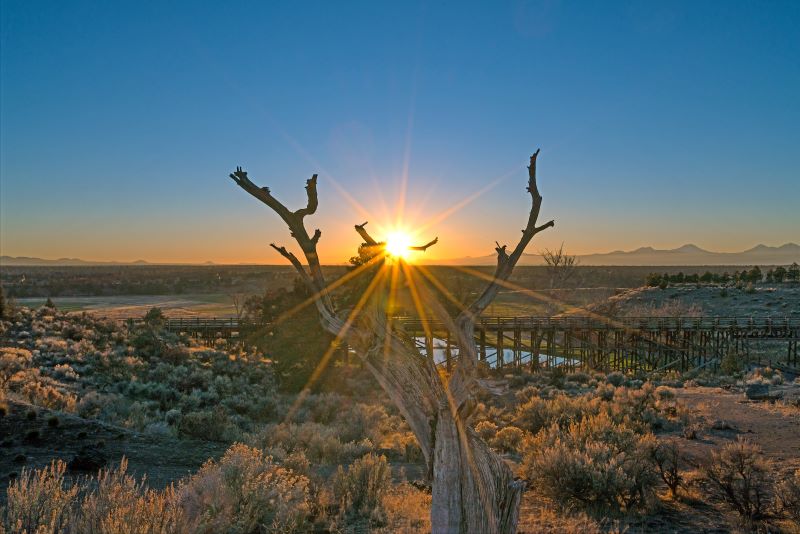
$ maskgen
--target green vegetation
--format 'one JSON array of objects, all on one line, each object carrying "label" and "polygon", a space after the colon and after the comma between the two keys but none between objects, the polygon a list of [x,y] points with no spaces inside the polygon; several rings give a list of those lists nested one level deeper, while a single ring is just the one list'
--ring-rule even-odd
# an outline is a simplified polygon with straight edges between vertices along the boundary
[{"label": "green vegetation", "polygon": [[682,271],[675,274],[650,272],[645,279],[645,285],[652,287],[659,287],[663,289],[672,284],[734,284],[758,283],[764,281],[771,283],[796,282],[800,280],[800,267],[794,263],[787,267],[779,266],[773,269],[771,268],[764,274],[759,266],[755,266],[748,270],[736,271],[731,275],[727,272],[713,272],[708,270],[701,274],[695,273],[685,275]]},{"label": "green vegetation", "polygon": [[[10,440],[15,478],[2,474],[7,486],[0,523],[6,532],[172,532],[429,532],[430,494],[424,478],[428,467],[405,421],[359,368],[332,362],[315,390],[296,394],[303,381],[292,376],[315,364],[324,345],[304,340],[285,352],[203,347],[163,330],[164,316],[158,308],[150,311],[141,323],[121,323],[46,308],[16,310],[12,321],[0,322],[0,404],[3,420],[26,421],[30,426]],[[730,524],[796,528],[800,475],[776,476],[778,467],[748,443],[733,443],[707,458],[699,458],[697,469],[687,463],[686,441],[709,431],[678,398],[681,385],[724,383],[722,378],[696,374],[693,383],[675,373],[643,375],[555,369],[504,377],[490,371],[490,378],[504,378],[513,389],[501,396],[483,394],[471,421],[477,433],[516,467],[516,475],[532,482],[524,498],[537,512],[522,519],[521,530],[600,532],[610,523],[640,525],[658,517],[665,502],[687,506],[710,490],[711,503],[730,514]],[[152,485],[131,473],[126,460],[116,456],[88,477],[76,477],[54,445],[50,464],[34,463],[26,448],[43,447],[59,432],[74,431],[76,421],[93,419],[147,435],[155,445],[160,439],[197,439],[221,444],[228,451],[165,487]],[[299,287],[250,298],[245,311],[273,322],[307,298]],[[263,348],[291,343],[290,337],[310,337],[299,315],[256,337]],[[738,355],[732,353],[722,365],[745,384],[781,385],[786,381],[780,372],[764,367],[743,377]]]}]

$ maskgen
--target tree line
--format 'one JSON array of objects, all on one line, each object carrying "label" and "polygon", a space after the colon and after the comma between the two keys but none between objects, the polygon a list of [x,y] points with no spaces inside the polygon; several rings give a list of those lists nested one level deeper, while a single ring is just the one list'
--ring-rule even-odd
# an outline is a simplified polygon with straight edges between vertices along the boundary
[{"label": "tree line", "polygon": [[645,281],[647,286],[665,288],[671,284],[681,284],[685,283],[704,284],[753,283],[763,282],[772,283],[795,282],[800,281],[800,267],[796,262],[787,267],[781,266],[771,268],[764,273],[759,266],[755,266],[748,270],[736,271],[732,274],[727,272],[719,273],[706,272],[702,274],[695,273],[686,275],[682,272],[675,274],[653,272],[648,274]]}]

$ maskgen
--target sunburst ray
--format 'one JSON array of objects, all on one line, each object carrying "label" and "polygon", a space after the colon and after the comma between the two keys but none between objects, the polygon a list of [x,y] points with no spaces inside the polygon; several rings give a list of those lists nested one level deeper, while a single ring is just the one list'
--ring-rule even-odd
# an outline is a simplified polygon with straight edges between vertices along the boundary
[{"label": "sunburst ray", "polygon": [[315,302],[322,297],[329,294],[337,288],[344,284],[364,271],[380,262],[386,255],[383,250],[374,257],[363,264],[356,267],[332,282],[322,290],[315,293],[303,301],[284,312],[272,322],[276,325],[282,323]]},{"label": "sunburst ray", "polygon": [[[472,450],[468,442],[468,430],[463,421],[457,414],[458,408],[453,397],[448,385],[437,371],[436,376],[442,385],[451,415],[456,426],[460,445],[460,454],[464,455],[463,459],[478,489],[479,497],[481,504],[484,508],[487,517],[491,517],[491,503],[489,502],[487,489],[484,484],[484,480],[480,475],[481,471],[476,466]],[[403,263],[405,272],[409,280],[409,286],[415,296],[415,305],[421,317],[426,316],[413,270],[408,266]],[[424,320],[423,325],[428,322]],[[432,354],[428,357],[433,358]]]},{"label": "sunburst ray", "polygon": [[311,388],[325,369],[333,353],[338,349],[341,342],[347,334],[356,318],[380,282],[385,279],[385,266],[382,266],[373,278],[349,314],[342,327],[339,331],[327,350],[322,356],[307,382],[288,411],[285,421],[290,421],[299,407],[308,395]]},{"label": "sunburst ray", "polygon": [[482,188],[463,198],[455,204],[432,216],[426,221],[417,226],[418,232],[422,233],[451,216],[479,198],[491,190],[502,182],[518,172],[522,166],[517,166],[512,170],[496,178]]}]

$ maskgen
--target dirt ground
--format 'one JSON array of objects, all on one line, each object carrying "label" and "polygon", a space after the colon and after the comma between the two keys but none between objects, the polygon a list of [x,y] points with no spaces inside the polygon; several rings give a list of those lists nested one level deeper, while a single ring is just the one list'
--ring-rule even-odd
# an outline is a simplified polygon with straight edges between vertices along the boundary
[{"label": "dirt ground", "polygon": [[[30,405],[9,401],[9,413],[0,419],[0,504],[5,500],[7,487],[11,480],[20,474],[23,467],[30,469],[46,467],[53,459],[60,459],[68,463],[77,456],[104,461],[106,466],[116,466],[124,455],[129,461],[128,471],[138,476],[146,475],[148,484],[153,487],[162,487],[196,470],[209,458],[218,458],[227,448],[225,444],[140,433],[100,422],[39,408],[35,409],[36,417],[32,418],[28,414],[34,409]],[[94,474],[94,470],[76,468],[69,471],[70,476],[76,477]],[[54,426],[51,420],[54,416],[59,421]]]},{"label": "dirt ground", "polygon": [[[229,295],[221,294],[198,294],[193,295],[117,296],[83,297],[55,297],[51,299],[61,311],[78,313],[83,312],[90,312],[99,317],[105,317],[115,319],[124,319],[144,316],[152,307],[159,307],[167,317],[206,317],[227,318],[236,316],[236,310]],[[46,299],[40,298],[19,298],[18,304],[34,308],[43,305]]]},{"label": "dirt ground", "polygon": [[[678,398],[694,411],[701,420],[701,427],[706,430],[701,431],[699,440],[685,440],[686,451],[697,459],[701,459],[729,441],[741,436],[753,442],[761,447],[765,455],[778,464],[780,470],[795,470],[800,468],[800,408],[782,407],[778,404],[767,402],[747,400],[741,392],[728,391],[720,388],[695,387],[676,390]],[[727,429],[715,430],[712,426],[722,427],[729,426]]]}]

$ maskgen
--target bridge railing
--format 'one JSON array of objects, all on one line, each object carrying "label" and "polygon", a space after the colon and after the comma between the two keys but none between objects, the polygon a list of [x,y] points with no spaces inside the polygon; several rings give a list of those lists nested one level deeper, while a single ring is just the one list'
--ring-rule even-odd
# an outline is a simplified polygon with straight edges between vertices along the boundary
[{"label": "bridge railing", "polygon": [[[492,329],[499,328],[547,329],[552,328],[562,329],[621,330],[673,329],[680,330],[743,328],[759,329],[768,328],[800,328],[800,317],[779,317],[708,316],[698,317],[639,317],[607,318],[595,316],[545,317],[530,316],[500,317],[482,317],[476,323],[476,327]],[[177,317],[166,318],[165,326],[169,329],[221,328],[225,329],[248,328],[268,326],[270,323],[249,321],[233,318]],[[439,321],[423,321],[419,318],[405,317],[396,317],[392,319],[411,329],[421,329],[426,326],[437,329],[443,329],[444,325]],[[142,323],[142,318],[133,318],[133,323]]]},{"label": "bridge railing", "polygon": [[[738,317],[734,316],[674,317],[628,317],[616,319],[592,316],[550,317],[483,317],[476,322],[476,327],[484,329],[510,328],[536,329],[611,330],[641,330],[654,329],[695,330],[737,328],[800,328],[800,317]],[[395,318],[408,327],[420,329],[426,326],[437,329],[444,328],[440,321],[423,321],[417,318]]]}]

